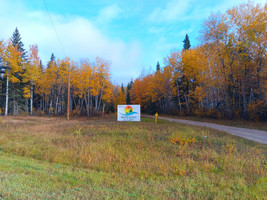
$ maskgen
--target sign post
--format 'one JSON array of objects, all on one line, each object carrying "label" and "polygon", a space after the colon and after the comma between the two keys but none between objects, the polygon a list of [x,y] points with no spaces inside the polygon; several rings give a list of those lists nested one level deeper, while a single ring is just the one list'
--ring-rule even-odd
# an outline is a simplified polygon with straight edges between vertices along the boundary
[{"label": "sign post", "polygon": [[155,125],[157,122],[158,113],[156,111],[155,118]]},{"label": "sign post", "polygon": [[118,105],[117,108],[117,121],[140,121],[140,113],[141,115],[140,105]]}]

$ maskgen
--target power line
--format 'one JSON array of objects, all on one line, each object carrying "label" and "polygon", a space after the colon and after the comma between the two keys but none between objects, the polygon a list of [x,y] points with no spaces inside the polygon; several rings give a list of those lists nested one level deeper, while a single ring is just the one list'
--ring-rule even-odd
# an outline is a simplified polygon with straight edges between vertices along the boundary
[{"label": "power line", "polygon": [[45,6],[50,19],[52,24],[52,26],[55,32],[59,43],[61,48],[64,55],[65,58],[66,56],[66,54],[63,46],[58,33],[55,26],[51,15],[50,14],[49,10],[45,1],[46,0],[43,0]]},{"label": "power line", "polygon": [[[49,16],[54,30],[57,36],[58,41],[62,49],[62,51],[65,57],[66,57],[66,55],[64,49],[64,48],[60,39],[59,34],[58,34],[54,24],[53,21],[52,16],[51,16],[47,6],[45,0],[43,0],[45,6]],[[67,120],[70,120],[70,66],[68,66],[68,94],[67,109]]]}]

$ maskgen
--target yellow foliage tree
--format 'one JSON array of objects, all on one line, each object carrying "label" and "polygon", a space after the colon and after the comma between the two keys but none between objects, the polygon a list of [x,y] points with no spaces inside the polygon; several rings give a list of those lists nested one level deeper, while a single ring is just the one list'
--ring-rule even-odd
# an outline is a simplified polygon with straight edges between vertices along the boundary
[{"label": "yellow foliage tree", "polygon": [[26,83],[25,87],[23,88],[24,90],[24,97],[28,99],[30,99],[30,112],[32,116],[33,108],[33,91],[37,81],[40,79],[41,73],[41,68],[39,67],[40,61],[38,54],[38,46],[36,45],[31,45],[30,48],[28,58],[28,63],[26,64],[25,71],[23,75],[23,82]]},{"label": "yellow foliage tree", "polygon": [[18,50],[17,46],[13,46],[10,40],[6,48],[3,58],[2,58],[5,64],[6,68],[4,76],[6,77],[6,96],[5,115],[9,114],[8,113],[8,109],[9,91],[9,81],[12,83],[20,83],[20,79],[17,76],[23,72],[22,64],[21,66],[22,61],[21,56],[22,53],[19,51]]}]

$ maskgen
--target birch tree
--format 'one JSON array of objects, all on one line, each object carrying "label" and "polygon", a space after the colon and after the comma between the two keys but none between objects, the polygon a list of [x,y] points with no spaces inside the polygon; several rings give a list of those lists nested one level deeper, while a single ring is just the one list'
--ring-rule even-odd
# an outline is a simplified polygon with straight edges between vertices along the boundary
[{"label": "birch tree", "polygon": [[24,90],[24,97],[28,99],[30,99],[30,113],[32,116],[33,112],[33,97],[34,87],[36,84],[37,80],[41,78],[41,74],[40,61],[38,54],[38,46],[36,45],[31,45],[30,48],[28,58],[28,62],[25,69],[25,73],[23,75],[23,82],[26,83],[25,87],[23,88]]}]

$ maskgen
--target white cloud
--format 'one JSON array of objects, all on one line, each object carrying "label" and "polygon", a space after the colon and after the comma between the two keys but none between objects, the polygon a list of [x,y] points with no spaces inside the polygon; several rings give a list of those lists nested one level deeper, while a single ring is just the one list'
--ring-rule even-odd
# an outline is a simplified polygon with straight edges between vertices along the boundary
[{"label": "white cloud", "polygon": [[[127,43],[120,40],[113,40],[104,34],[90,21],[84,18],[76,16],[69,16],[67,17],[51,13],[52,18],[65,52],[67,56],[76,61],[78,61],[82,58],[88,58],[93,61],[98,56],[112,61],[111,69],[113,80],[120,79],[117,81],[125,83],[130,81],[131,76],[127,76],[129,69],[133,69],[141,65],[140,63],[141,48],[138,42]],[[56,57],[61,59],[65,57],[47,13],[42,11],[30,11],[22,5],[22,4],[15,9],[12,5],[2,1],[0,1],[0,7],[5,7],[5,12],[0,12],[0,39],[9,39],[17,26],[20,32],[25,49],[28,49],[30,44],[38,44],[40,56],[44,64],[48,61],[52,53],[54,53]],[[99,16],[110,20],[116,17],[118,10],[116,7],[112,6],[101,11]],[[134,73],[135,69],[131,72]]]},{"label": "white cloud", "polygon": [[165,8],[157,8],[149,15],[148,19],[153,22],[161,22],[178,20],[184,17],[189,8],[192,8],[191,0],[172,0],[167,3]]},{"label": "white cloud", "polygon": [[123,14],[123,10],[116,5],[111,5],[106,7],[101,10],[100,10],[99,14],[96,19],[96,21],[100,23],[104,23],[109,22],[117,18],[122,14]]},{"label": "white cloud", "polygon": [[[148,19],[151,22],[163,22],[186,21],[190,21],[191,24],[194,20],[202,20],[206,18],[212,13],[220,11],[220,12],[224,12],[228,9],[230,9],[234,6],[238,5],[239,4],[246,3],[249,1],[247,0],[224,0],[216,2],[216,3],[209,1],[208,2],[196,0],[170,0],[172,1],[167,1],[166,5],[162,8],[160,7],[156,8],[153,12],[149,14]],[[252,2],[258,3],[262,5],[266,4],[266,0],[252,0]]]}]

